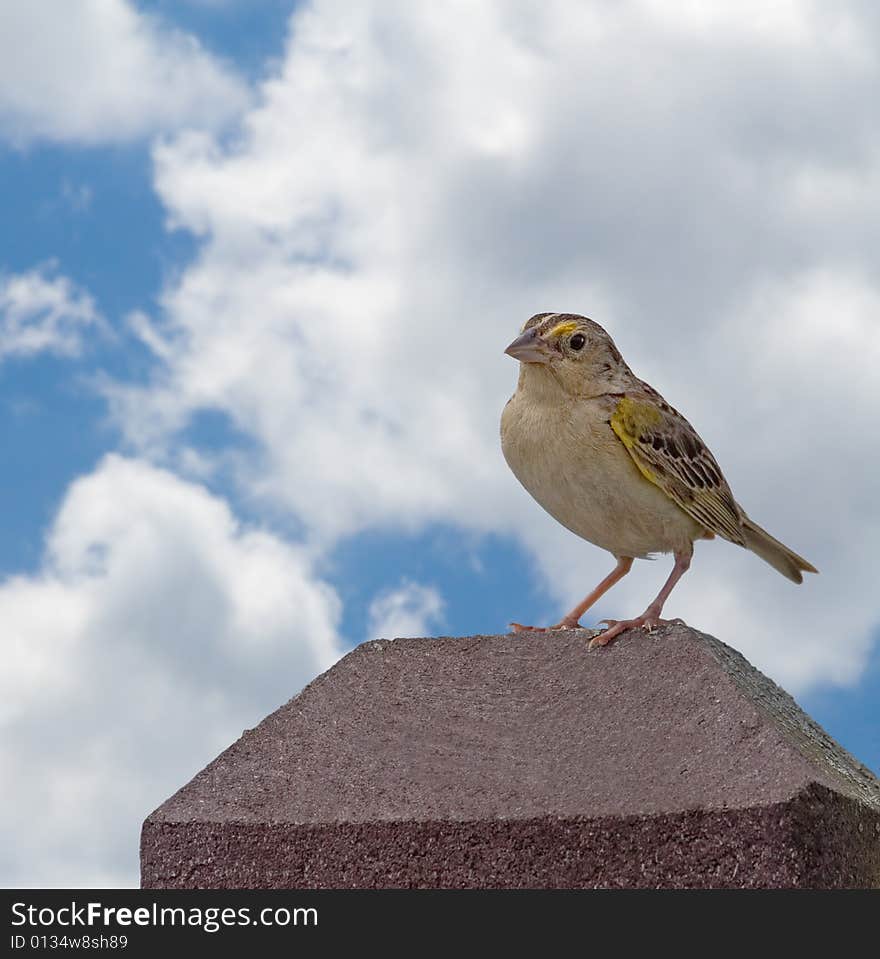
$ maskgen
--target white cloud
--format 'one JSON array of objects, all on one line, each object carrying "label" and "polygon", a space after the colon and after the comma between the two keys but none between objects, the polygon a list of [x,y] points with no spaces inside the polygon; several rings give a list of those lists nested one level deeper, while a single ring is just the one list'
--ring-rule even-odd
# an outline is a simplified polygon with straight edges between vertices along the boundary
[{"label": "white cloud", "polygon": [[371,602],[368,615],[368,639],[426,636],[441,623],[444,604],[441,596],[436,588],[412,582],[404,581],[398,588],[382,593]]},{"label": "white cloud", "polygon": [[19,145],[41,140],[91,144],[124,142],[190,126],[215,128],[233,119],[246,104],[248,96],[240,77],[201,47],[197,40],[137,8],[130,0],[87,0],[60,4],[51,0],[30,0],[26,3],[4,3],[0,9],[0,135]]},{"label": "white cloud", "polygon": [[[500,456],[496,428],[516,370],[500,352],[529,313],[546,309],[584,311],[609,327],[632,365],[689,415],[716,453],[748,512],[824,570],[796,591],[758,560],[723,543],[705,544],[669,610],[734,643],[781,681],[800,690],[822,681],[851,682],[862,666],[876,613],[866,556],[878,548],[877,508],[871,495],[878,458],[857,438],[872,434],[880,403],[866,376],[878,289],[873,265],[880,122],[868,105],[880,77],[880,36],[860,7],[793,4],[756,20],[732,5],[674,7],[654,3],[423,5],[319,0],[296,15],[285,61],[230,146],[205,133],[187,133],[156,148],[156,183],[172,224],[205,237],[201,255],[164,295],[161,321],[143,333],[163,362],[147,390],[116,389],[110,397],[129,438],[154,455],[173,455],[174,435],[199,408],[220,409],[264,451],[239,462],[241,488],[293,513],[316,545],[374,526],[412,529],[432,521],[517,535],[531,548],[560,607],[572,602],[607,571],[609,558],[559,530],[516,486]],[[661,561],[624,580],[604,610],[638,613],[669,568]],[[854,357],[851,373],[830,376],[833,358]],[[847,202],[828,205],[826,184]],[[848,624],[828,642],[833,620]]]},{"label": "white cloud", "polygon": [[0,273],[0,361],[7,356],[27,356],[46,351],[65,356],[78,356],[83,348],[83,338],[88,330],[107,333],[107,327],[91,296],[68,278],[57,273],[52,263],[18,274]]},{"label": "white cloud", "polygon": [[334,591],[314,577],[308,554],[263,531],[241,527],[225,503],[203,489],[140,461],[110,455],[93,472],[72,484],[49,533],[43,569],[33,576],[16,576],[0,584],[0,617],[4,631],[4,666],[0,674],[0,778],[5,784],[0,803],[6,833],[18,837],[0,850],[0,870],[7,885],[75,886],[137,884],[137,845],[141,820],[212,757],[336,658],[339,603]]}]

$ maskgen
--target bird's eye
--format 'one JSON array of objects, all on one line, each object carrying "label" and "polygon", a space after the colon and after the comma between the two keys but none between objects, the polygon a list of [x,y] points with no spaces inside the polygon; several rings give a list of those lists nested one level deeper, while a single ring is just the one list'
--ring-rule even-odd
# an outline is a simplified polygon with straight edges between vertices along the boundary
[{"label": "bird's eye", "polygon": [[585,344],[586,340],[585,336],[581,333],[575,333],[571,338],[569,342],[570,348],[576,351],[580,351]]}]

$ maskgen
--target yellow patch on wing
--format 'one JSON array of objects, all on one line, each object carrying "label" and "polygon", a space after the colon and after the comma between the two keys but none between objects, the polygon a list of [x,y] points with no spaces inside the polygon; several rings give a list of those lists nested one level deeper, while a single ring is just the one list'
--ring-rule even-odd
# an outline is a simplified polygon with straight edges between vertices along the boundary
[{"label": "yellow patch on wing", "polygon": [[624,445],[643,476],[657,486],[710,533],[718,533],[733,542],[744,545],[741,511],[735,501],[717,463],[688,422],[671,408],[661,409],[652,400],[640,396],[624,395],[616,404],[609,421],[612,429]]},{"label": "yellow patch on wing", "polygon": [[657,426],[662,418],[661,411],[651,403],[637,400],[628,395],[624,395],[619,401],[612,418],[612,423],[616,418],[622,428],[634,441],[644,429]]},{"label": "yellow patch on wing", "polygon": [[[639,437],[645,430],[655,426],[660,422],[661,413],[652,405],[634,400],[628,396],[624,396],[619,401],[610,419],[612,429],[632,455]],[[655,474],[640,457],[633,455],[633,460],[645,478],[656,485],[660,485]]]},{"label": "yellow patch on wing", "polygon": [[550,337],[561,337],[573,332],[578,329],[578,323],[570,320],[561,322],[552,328],[547,335]]}]

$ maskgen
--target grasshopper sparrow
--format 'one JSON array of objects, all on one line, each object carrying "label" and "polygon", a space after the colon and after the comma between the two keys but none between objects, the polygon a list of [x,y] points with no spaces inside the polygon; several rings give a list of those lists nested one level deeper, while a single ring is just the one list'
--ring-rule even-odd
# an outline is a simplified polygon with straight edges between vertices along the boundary
[{"label": "grasshopper sparrow", "polygon": [[[577,535],[612,553],[618,561],[614,570],[553,628],[578,628],[581,615],[630,570],[634,559],[658,552],[674,554],[674,568],[660,592],[643,614],[631,620],[603,621],[609,627],[591,640],[590,647],[604,645],[629,628],[656,628],[666,599],[691,562],[694,540],[720,536],[757,554],[791,581],[802,583],[802,571],[817,572],[813,566],[753,522],[736,502],[718,464],[689,422],[666,402],[660,394],[633,374],[606,331],[591,319],[576,314],[540,313],[530,318],[505,352],[521,362],[517,389],[505,407],[500,424],[503,456],[519,481],[547,512]],[[532,628],[511,624],[515,631]]]}]

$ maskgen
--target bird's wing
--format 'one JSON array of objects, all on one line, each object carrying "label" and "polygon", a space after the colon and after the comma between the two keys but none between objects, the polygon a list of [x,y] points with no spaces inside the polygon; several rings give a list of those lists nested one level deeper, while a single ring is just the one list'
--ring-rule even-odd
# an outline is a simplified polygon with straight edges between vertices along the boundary
[{"label": "bird's wing", "polygon": [[689,422],[646,385],[646,392],[634,391],[616,395],[609,420],[611,428],[622,442],[642,474],[661,489],[688,514],[707,529],[739,545],[745,545],[743,526],[744,515],[735,500],[718,464]]}]

